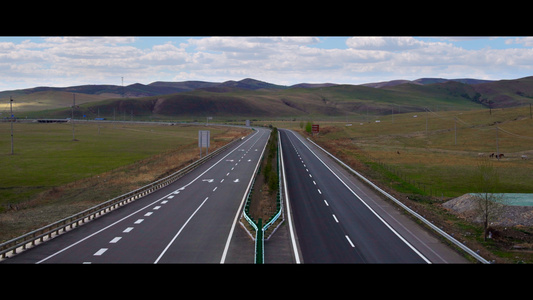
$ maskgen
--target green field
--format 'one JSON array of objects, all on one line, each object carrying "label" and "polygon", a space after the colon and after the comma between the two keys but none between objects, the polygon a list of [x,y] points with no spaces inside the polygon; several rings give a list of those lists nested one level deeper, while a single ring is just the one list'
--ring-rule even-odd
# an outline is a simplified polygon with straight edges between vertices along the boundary
[{"label": "green field", "polygon": [[[533,121],[530,117],[529,105],[523,107],[489,110],[416,112],[383,116],[370,116],[362,115],[335,122],[312,121],[320,126],[320,135],[313,139],[340,157],[355,163],[363,163],[378,179],[397,191],[408,194],[417,194],[442,198],[450,198],[473,192],[471,175],[475,170],[480,156],[487,156],[498,151],[505,156],[500,160],[493,159],[502,183],[498,191],[502,193],[533,193]],[[275,125],[281,128],[286,127],[300,130],[301,122],[279,122]],[[523,160],[521,155],[527,155],[529,159]]]},{"label": "green field", "polygon": [[[73,132],[71,123],[51,123],[47,124],[39,123],[14,123],[14,155],[11,154],[10,123],[0,123],[0,165],[2,169],[0,173],[0,207],[28,200],[37,193],[59,186],[103,173],[153,156],[162,153],[180,148],[197,149],[198,130],[206,127],[188,126],[146,125],[139,125],[124,123],[76,123],[74,129],[76,141],[73,141]],[[226,132],[226,129],[210,127],[212,137],[216,138]]]}]

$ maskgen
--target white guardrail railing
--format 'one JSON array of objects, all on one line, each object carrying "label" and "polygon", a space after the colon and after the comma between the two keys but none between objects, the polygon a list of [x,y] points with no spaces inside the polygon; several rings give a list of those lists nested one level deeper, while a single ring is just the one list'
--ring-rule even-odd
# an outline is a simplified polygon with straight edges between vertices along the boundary
[{"label": "white guardrail railing", "polygon": [[17,251],[22,251],[37,244],[48,240],[55,236],[81,225],[99,216],[147,195],[155,191],[172,183],[204,163],[221,152],[227,149],[239,141],[243,140],[243,138],[238,138],[219,148],[208,155],[194,162],[180,170],[166,177],[135,190],[106,201],[102,203],[82,211],[76,214],[60,220],[0,244],[0,260],[7,258],[8,256],[17,254]]},{"label": "white guardrail railing", "polygon": [[491,263],[485,259],[475,252],[436,226],[408,207],[388,193],[383,190],[366,178],[336,157],[320,146],[311,140],[312,139],[307,138],[308,142],[309,141],[324,152],[331,157],[348,170],[356,175],[365,182],[401,207],[414,216],[441,235],[461,249],[476,259],[480,262],[486,264]]}]

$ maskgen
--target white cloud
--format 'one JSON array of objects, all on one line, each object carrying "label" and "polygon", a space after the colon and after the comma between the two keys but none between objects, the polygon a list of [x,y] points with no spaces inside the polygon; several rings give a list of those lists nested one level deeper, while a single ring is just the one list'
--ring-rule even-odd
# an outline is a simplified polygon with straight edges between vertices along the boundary
[{"label": "white cloud", "polygon": [[[468,77],[489,79],[516,78],[533,75],[533,38],[485,39],[481,38],[469,39],[477,43],[485,42],[488,46],[462,49],[460,42],[468,39],[443,38],[385,37],[353,37],[344,39],[346,47],[326,45],[327,40],[311,37],[214,37],[188,38],[176,40],[159,38],[149,41],[156,44],[139,44],[150,40],[145,38],[121,37],[47,37],[42,39],[31,38],[9,39],[0,39],[0,89],[22,88],[46,85],[59,86],[78,84],[119,84],[121,76],[125,78],[125,85],[138,82],[147,84],[156,81],[183,80],[199,80],[214,81],[237,80],[248,77],[280,84],[294,84],[300,82],[315,82],[360,83],[398,79],[416,79],[422,77],[443,77],[447,78]],[[500,44],[497,48],[489,45],[495,40],[499,40]]]},{"label": "white cloud", "polygon": [[426,46],[427,43],[418,40],[412,37],[354,37],[347,39],[346,43],[348,47],[355,49],[366,50],[372,50],[395,51],[400,50],[415,49]]}]

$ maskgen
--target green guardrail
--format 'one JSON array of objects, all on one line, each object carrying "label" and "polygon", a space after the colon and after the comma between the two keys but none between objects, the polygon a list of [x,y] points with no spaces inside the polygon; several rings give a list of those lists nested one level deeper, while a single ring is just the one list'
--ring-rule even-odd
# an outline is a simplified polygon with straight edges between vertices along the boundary
[{"label": "green guardrail", "polygon": [[[252,226],[256,233],[255,238],[255,258],[254,260],[256,264],[264,264],[264,234],[267,229],[281,216],[282,211],[281,198],[282,200],[281,185],[281,178],[279,144],[280,143],[279,132],[278,133],[278,141],[276,149],[277,155],[277,165],[276,163],[278,174],[276,208],[276,213],[269,218],[265,225],[262,225],[262,219],[260,218],[256,221],[250,216],[249,211],[250,203],[254,189],[255,181],[258,175],[261,171],[261,167],[260,165],[254,177],[250,190],[248,193],[243,213],[245,220]],[[264,157],[263,156],[259,159],[262,161]]]}]

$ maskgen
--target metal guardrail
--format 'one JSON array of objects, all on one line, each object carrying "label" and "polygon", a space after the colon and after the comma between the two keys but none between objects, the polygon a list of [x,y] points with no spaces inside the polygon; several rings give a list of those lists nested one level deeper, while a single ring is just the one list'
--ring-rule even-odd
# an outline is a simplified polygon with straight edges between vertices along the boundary
[{"label": "metal guardrail", "polygon": [[194,162],[180,170],[166,177],[135,190],[111,199],[73,215],[50,224],[0,244],[0,259],[6,259],[10,251],[12,255],[16,255],[18,250],[23,250],[50,239],[53,237],[92,220],[99,216],[147,195],[163,187],[167,186],[190,172],[221,152],[227,149],[244,138],[239,138],[217,149],[208,155]]},{"label": "metal guardrail", "polygon": [[248,193],[244,209],[243,210],[243,215],[246,221],[253,227],[256,232],[256,236],[254,240],[255,245],[254,256],[254,262],[259,264],[263,263],[264,256],[262,251],[263,247],[263,235],[260,234],[261,228],[261,219],[259,219],[257,224],[253,219],[248,213],[254,185],[255,185],[255,181],[261,169],[260,166],[268,141],[263,149],[254,173],[253,177],[252,182],[248,191],[246,192]]},{"label": "metal guardrail", "polygon": [[[269,218],[269,219],[265,225],[262,225],[262,219],[258,219],[257,224],[249,214],[248,215],[250,202],[253,191],[253,187],[256,179],[261,169],[260,166],[255,173],[251,187],[248,193],[246,202],[243,211],[243,215],[245,219],[253,228],[256,232],[255,245],[255,263],[260,264],[264,262],[264,234],[267,229],[279,218],[282,212],[282,203],[281,182],[280,155],[279,146],[281,142],[280,134],[278,130],[278,141],[277,148],[278,146],[277,157],[278,183],[277,203],[276,201],[277,209],[276,214]],[[263,158],[264,152],[264,148],[259,161],[261,162]],[[268,141],[265,147],[268,145]]]},{"label": "metal guardrail", "polygon": [[336,157],[314,142],[311,139],[307,138],[313,144],[335,160],[340,164],[378,191],[401,207],[411,214],[416,217],[425,224],[431,228],[461,249],[476,259],[480,262],[486,264],[490,264],[490,262],[485,259],[475,252],[436,226],[408,207],[388,193],[383,190],[366,178]]}]

